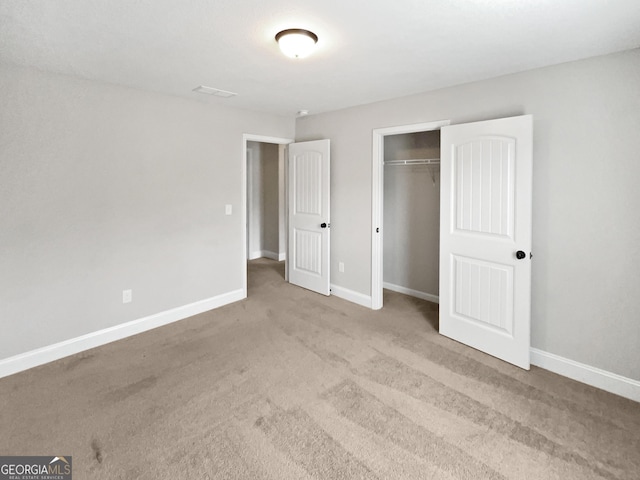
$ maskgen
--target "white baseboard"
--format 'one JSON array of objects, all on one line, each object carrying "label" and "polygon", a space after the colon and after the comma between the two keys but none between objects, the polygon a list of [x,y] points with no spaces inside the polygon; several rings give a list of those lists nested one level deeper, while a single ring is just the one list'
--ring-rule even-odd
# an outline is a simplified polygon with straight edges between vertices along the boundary
[{"label": "white baseboard", "polygon": [[383,288],[396,292],[411,296],[425,300],[434,303],[439,303],[439,296],[434,295],[393,284],[387,282],[383,282]]},{"label": "white baseboard", "polygon": [[244,290],[240,289],[228,293],[175,308],[149,316],[94,332],[61,342],[0,360],[0,378],[7,376],[90,349],[165,325],[169,324],[218,307],[241,300],[246,297]]},{"label": "white baseboard", "polygon": [[286,253],[282,252],[283,253],[279,253],[278,257],[278,261],[285,261],[286,259]]},{"label": "white baseboard", "polygon": [[268,258],[277,261],[284,261],[286,257],[286,253],[277,253],[270,251],[266,250],[257,251],[251,252],[249,256],[249,260],[252,260],[260,258]]},{"label": "white baseboard", "polygon": [[277,261],[279,261],[279,255],[276,253],[271,251],[263,250],[262,253],[262,257],[264,258],[268,258]]},{"label": "white baseboard", "polygon": [[331,294],[351,302],[368,308],[372,308],[372,300],[371,296],[365,295],[345,288],[334,285],[331,285]]},{"label": "white baseboard", "polygon": [[558,374],[601,389],[635,401],[640,402],[640,381],[635,380],[565,358],[535,348],[531,348],[531,364]]}]

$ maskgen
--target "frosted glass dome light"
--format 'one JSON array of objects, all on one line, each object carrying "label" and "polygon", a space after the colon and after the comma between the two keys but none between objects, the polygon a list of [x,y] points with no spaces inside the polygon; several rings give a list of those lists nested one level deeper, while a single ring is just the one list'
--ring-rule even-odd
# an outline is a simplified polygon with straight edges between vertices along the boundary
[{"label": "frosted glass dome light", "polygon": [[308,56],[319,39],[314,33],[303,29],[287,29],[276,34],[275,38],[278,43],[281,50],[285,55],[294,58],[302,58]]}]

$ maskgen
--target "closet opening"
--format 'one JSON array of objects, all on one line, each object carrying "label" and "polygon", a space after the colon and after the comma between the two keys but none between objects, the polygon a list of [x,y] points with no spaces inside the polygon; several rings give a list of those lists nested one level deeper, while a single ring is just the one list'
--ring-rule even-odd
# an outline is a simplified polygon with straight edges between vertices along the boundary
[{"label": "closet opening", "polygon": [[247,157],[247,259],[252,260],[260,258],[267,258],[279,261],[285,261],[285,224],[284,219],[285,213],[284,190],[284,145],[280,145],[266,142],[248,141],[246,149]]},{"label": "closet opening", "polygon": [[383,307],[383,288],[437,303],[439,298],[440,178],[440,128],[449,125],[449,121],[433,122],[377,129],[373,130],[372,183],[372,280],[371,297],[373,310]]},{"label": "closet opening", "polygon": [[438,304],[439,274],[439,246],[440,186],[439,182],[440,152],[440,129],[428,131],[384,136],[383,226],[383,288],[423,299]]}]

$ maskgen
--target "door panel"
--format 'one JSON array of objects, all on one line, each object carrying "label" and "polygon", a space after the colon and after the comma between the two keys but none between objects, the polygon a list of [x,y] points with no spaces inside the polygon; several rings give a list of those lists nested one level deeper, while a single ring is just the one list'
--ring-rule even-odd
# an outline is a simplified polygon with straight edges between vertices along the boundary
[{"label": "door panel", "polygon": [[[440,333],[461,342],[526,369],[529,368],[530,333],[531,245],[532,116],[524,116],[483,122],[443,127],[441,143],[441,237],[440,270]],[[520,250],[525,252],[525,258],[519,259],[515,253]]]},{"label": "door panel", "polygon": [[329,140],[296,143],[289,145],[289,282],[325,295],[330,293],[329,253],[330,249],[330,219],[329,168],[330,164],[329,147]]},{"label": "door panel", "polygon": [[453,264],[451,269],[455,279],[453,292],[454,316],[472,324],[510,335],[513,333],[513,304],[509,301],[513,296],[513,267],[479,260],[452,255]]},{"label": "door panel", "polygon": [[318,232],[301,230],[295,228],[293,233],[295,239],[294,243],[295,255],[294,253],[295,262],[294,269],[310,274],[321,276],[323,271],[321,267],[322,261],[321,249],[322,243],[322,234]]},{"label": "door panel", "polygon": [[490,234],[513,238],[514,214],[514,199],[513,182],[515,142],[513,138],[485,138],[469,142],[455,147],[455,163],[453,171],[456,193],[455,201],[456,229],[478,234]]}]

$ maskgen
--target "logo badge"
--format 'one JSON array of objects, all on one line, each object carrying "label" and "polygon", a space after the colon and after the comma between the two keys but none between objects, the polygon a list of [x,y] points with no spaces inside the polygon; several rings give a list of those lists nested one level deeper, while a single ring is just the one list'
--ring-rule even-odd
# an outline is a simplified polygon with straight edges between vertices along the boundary
[{"label": "logo badge", "polygon": [[0,480],[72,480],[72,456],[0,456]]}]

